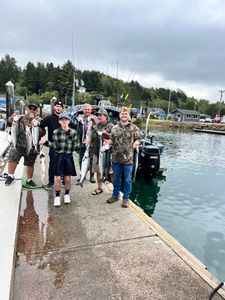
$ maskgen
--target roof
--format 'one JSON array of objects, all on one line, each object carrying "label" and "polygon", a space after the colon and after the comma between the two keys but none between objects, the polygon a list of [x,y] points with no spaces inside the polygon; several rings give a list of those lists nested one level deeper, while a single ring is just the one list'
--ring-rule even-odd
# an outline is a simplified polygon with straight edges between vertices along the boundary
[{"label": "roof", "polygon": [[199,115],[201,114],[197,111],[193,110],[178,109],[175,110],[169,113],[171,114],[175,114],[173,113],[179,112],[186,115],[188,114],[191,115],[189,114],[194,115]]},{"label": "roof", "polygon": [[165,111],[161,108],[156,108],[150,107],[147,109],[151,112],[157,113],[162,112],[163,112]]}]

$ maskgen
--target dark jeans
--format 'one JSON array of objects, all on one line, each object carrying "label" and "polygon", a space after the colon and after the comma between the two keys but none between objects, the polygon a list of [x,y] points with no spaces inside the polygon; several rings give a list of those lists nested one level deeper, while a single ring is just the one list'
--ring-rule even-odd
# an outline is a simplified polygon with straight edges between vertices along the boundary
[{"label": "dark jeans", "polygon": [[49,183],[54,184],[54,156],[55,150],[51,148],[50,147],[49,154],[49,171],[48,169],[49,177]]}]

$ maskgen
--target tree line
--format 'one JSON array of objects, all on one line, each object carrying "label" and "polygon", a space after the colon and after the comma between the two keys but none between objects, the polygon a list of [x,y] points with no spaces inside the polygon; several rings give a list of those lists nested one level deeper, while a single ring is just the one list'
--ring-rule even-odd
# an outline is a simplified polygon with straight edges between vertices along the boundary
[{"label": "tree line", "polygon": [[[16,59],[7,54],[0,60],[0,94],[5,94],[5,84],[10,80],[15,84],[15,95],[20,96],[29,101],[45,104],[49,104],[50,99],[54,96],[60,99],[68,105],[72,105],[73,86],[74,74],[76,81],[76,96],[75,103],[87,101],[93,103],[93,96],[99,94],[110,100],[115,105],[119,104],[128,105],[135,107],[156,107],[164,109],[167,113],[169,97],[170,99],[170,111],[178,108],[183,109],[197,110],[201,113],[205,113],[213,117],[220,111],[221,115],[225,115],[225,106],[224,102],[211,103],[205,99],[198,100],[193,97],[189,97],[180,89],[171,91],[165,88],[144,87],[140,85],[138,81],[125,82],[121,80],[97,71],[83,70],[75,69],[70,59],[61,66],[55,66],[50,62],[46,64],[39,62],[36,65],[29,61],[24,69],[17,65]],[[79,85],[84,83],[86,89],[85,93],[78,93]]]}]

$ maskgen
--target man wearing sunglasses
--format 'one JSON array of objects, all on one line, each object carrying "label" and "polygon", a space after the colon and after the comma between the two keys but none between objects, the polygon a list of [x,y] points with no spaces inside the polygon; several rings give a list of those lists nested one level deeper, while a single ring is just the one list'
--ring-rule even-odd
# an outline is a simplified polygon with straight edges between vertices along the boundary
[{"label": "man wearing sunglasses", "polygon": [[37,118],[38,106],[34,103],[29,103],[26,108],[26,112],[24,116],[18,116],[14,112],[8,119],[8,123],[11,124],[15,121],[15,118],[17,118],[16,122],[18,122],[16,126],[17,126],[16,133],[16,143],[13,148],[11,148],[9,156],[8,165],[8,176],[4,184],[8,186],[13,183],[15,179],[14,175],[17,165],[22,157],[24,157],[24,164],[27,168],[27,180],[26,184],[32,188],[37,187],[33,180],[34,164],[38,153],[35,151],[34,146],[28,151],[28,141],[26,133],[27,130],[31,130],[32,126],[36,126],[40,124]]}]

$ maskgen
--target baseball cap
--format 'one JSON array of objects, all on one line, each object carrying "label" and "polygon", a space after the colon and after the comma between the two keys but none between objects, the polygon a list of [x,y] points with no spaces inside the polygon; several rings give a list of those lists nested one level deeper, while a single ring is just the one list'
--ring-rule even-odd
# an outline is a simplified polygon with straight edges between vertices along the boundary
[{"label": "baseball cap", "polygon": [[100,108],[97,113],[98,114],[102,114],[108,117],[108,111],[107,113],[106,109],[102,108]]},{"label": "baseball cap", "polygon": [[63,104],[60,100],[56,100],[54,103],[54,107],[56,105],[60,105],[63,109]]},{"label": "baseball cap", "polygon": [[71,120],[71,119],[68,113],[66,112],[62,112],[59,116],[59,120],[63,118],[65,118],[69,120]]},{"label": "baseball cap", "polygon": [[38,105],[34,103],[28,103],[27,106],[29,109],[32,108],[32,107],[37,109],[38,107]]}]

